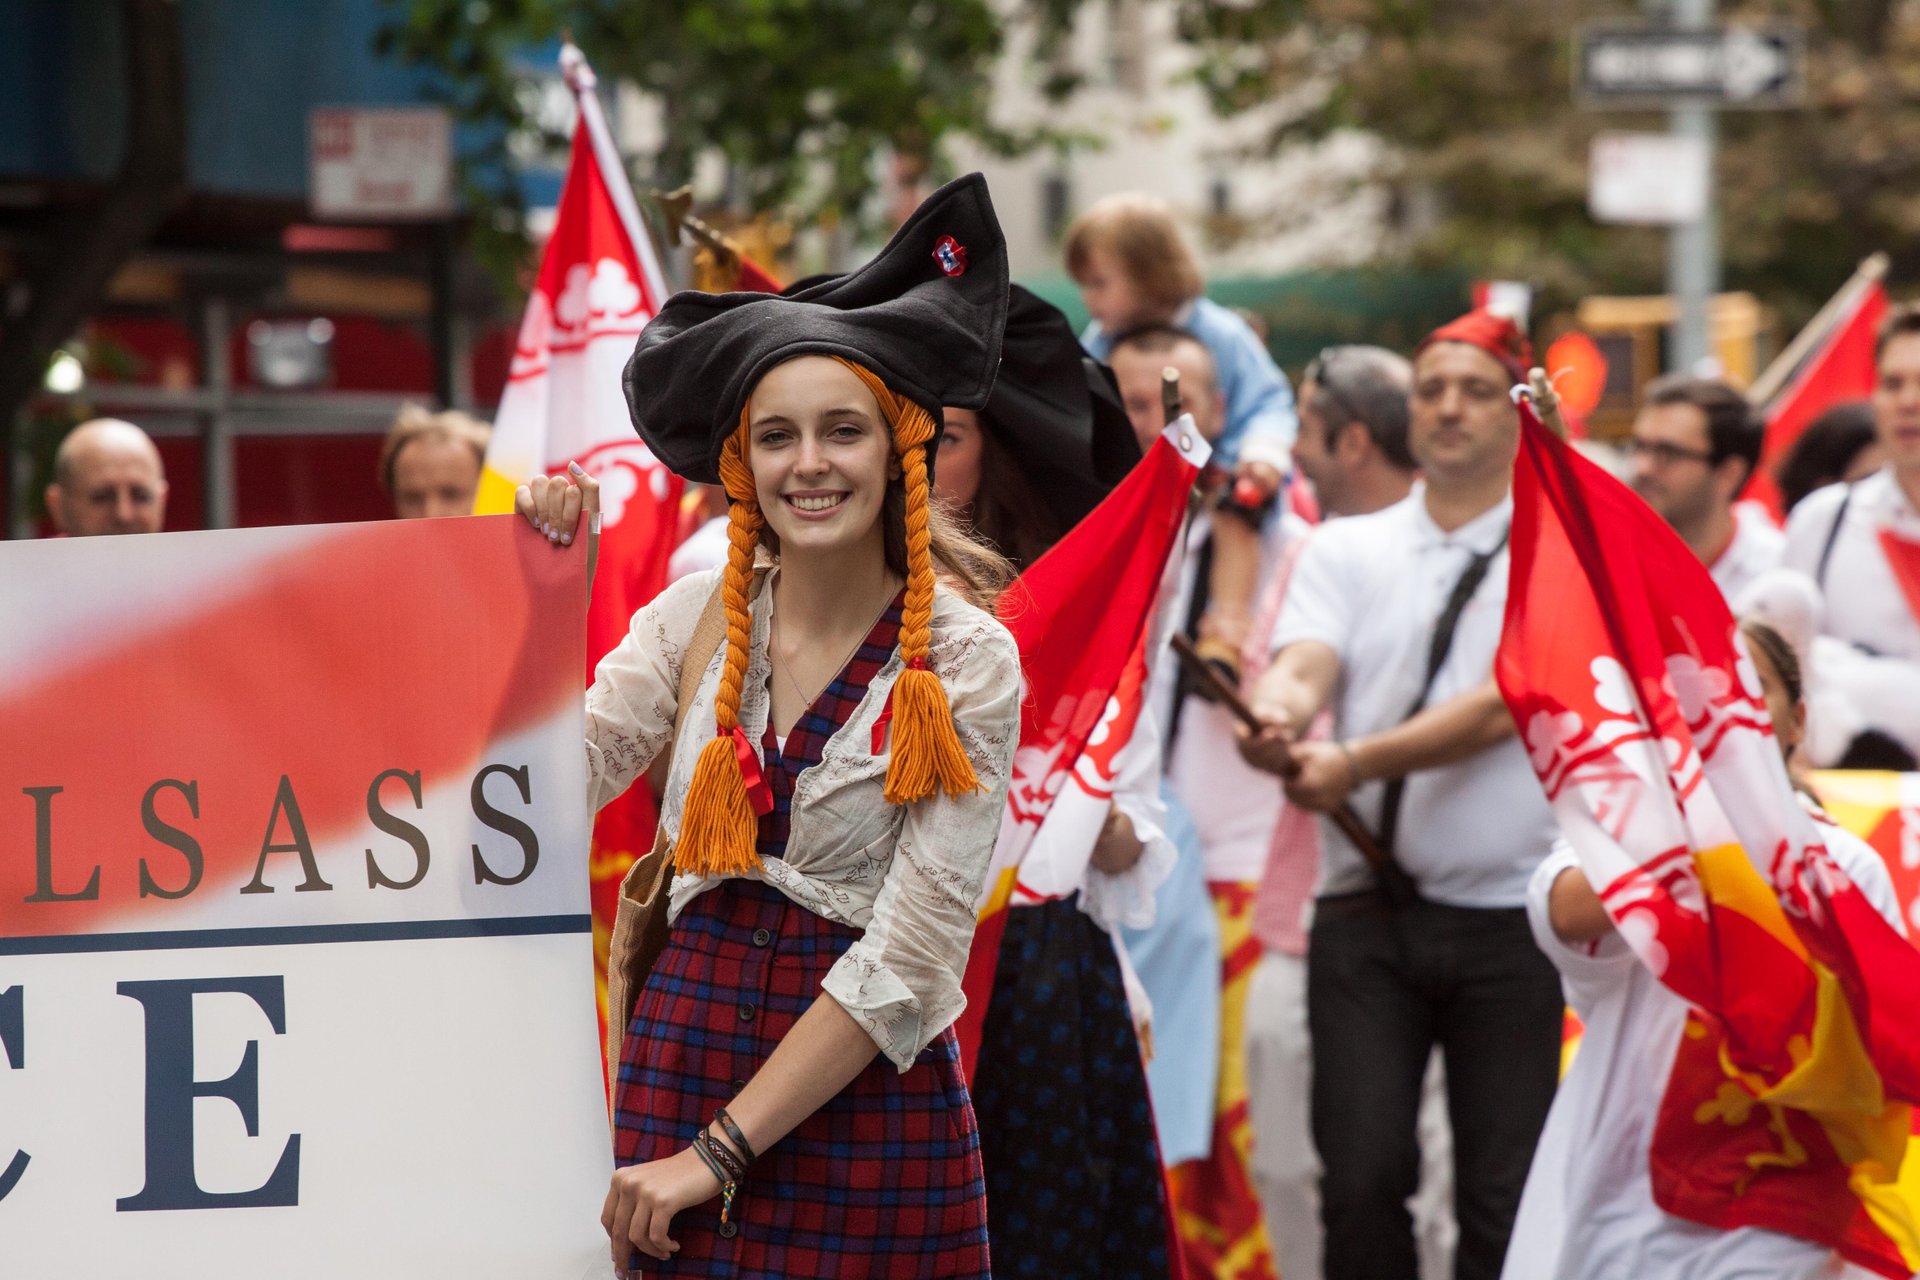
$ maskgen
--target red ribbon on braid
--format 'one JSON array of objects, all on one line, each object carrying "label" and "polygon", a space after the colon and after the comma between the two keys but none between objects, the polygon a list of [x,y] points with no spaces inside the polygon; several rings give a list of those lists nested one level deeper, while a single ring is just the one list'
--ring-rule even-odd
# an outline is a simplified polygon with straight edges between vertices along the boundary
[{"label": "red ribbon on braid", "polygon": [[738,724],[730,731],[733,747],[739,763],[749,802],[755,814],[763,816],[774,808],[774,799],[759,762],[742,728]]}]

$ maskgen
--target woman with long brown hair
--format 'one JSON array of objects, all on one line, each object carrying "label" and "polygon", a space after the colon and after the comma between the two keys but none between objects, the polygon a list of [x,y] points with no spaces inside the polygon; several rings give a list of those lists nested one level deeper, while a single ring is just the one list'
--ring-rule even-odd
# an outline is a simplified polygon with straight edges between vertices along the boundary
[{"label": "woman with long brown hair", "polygon": [[[1117,928],[1150,922],[1156,889],[1178,856],[1160,829],[1158,750],[1151,715],[1142,715],[1113,789],[1113,803],[1079,890],[1056,899],[1009,904],[972,1086],[978,1109],[996,1275],[1061,1280],[1156,1280],[1173,1272],[1164,1181],[1142,1054],[1131,1017]],[[978,413],[947,409],[939,458],[937,497],[1025,569],[1084,516],[1140,458],[1140,448],[1109,372],[1084,354],[1064,314],[1014,285],[999,372],[991,397]],[[1063,1236],[1078,1242],[1070,1251],[1057,1247]]]}]

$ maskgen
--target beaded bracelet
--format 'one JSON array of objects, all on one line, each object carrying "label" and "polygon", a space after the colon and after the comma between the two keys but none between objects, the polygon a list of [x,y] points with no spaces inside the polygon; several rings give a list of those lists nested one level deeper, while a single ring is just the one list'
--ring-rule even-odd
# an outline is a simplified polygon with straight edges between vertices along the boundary
[{"label": "beaded bracelet", "polygon": [[738,1180],[730,1176],[717,1158],[710,1144],[710,1140],[704,1131],[694,1140],[693,1149],[720,1184],[723,1203],[721,1218],[722,1225],[729,1222],[731,1207],[738,1190]]},{"label": "beaded bracelet", "polygon": [[745,1162],[750,1165],[756,1161],[757,1157],[742,1131],[737,1125],[724,1107],[716,1110],[715,1119],[728,1139],[732,1142]]}]

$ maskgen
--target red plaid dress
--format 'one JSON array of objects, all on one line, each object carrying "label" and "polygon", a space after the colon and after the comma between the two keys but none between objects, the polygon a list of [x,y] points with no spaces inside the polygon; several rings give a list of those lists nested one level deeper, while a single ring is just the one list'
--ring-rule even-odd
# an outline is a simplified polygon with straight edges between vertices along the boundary
[{"label": "red plaid dress", "polygon": [[[782,1141],[760,1155],[722,1228],[719,1199],[677,1214],[673,1231],[682,1248],[670,1261],[635,1259],[647,1276],[988,1277],[985,1191],[977,1127],[951,1028],[904,1074],[882,1056]],[[717,1108],[731,1101],[820,994],[822,980],[859,931],[819,917],[757,879],[730,879],[688,902],[639,997],[624,1044],[615,1100],[616,1158],[621,1166],[664,1158],[686,1148]],[[768,733],[764,768],[776,805],[759,823],[761,857],[784,856],[795,778],[819,760],[827,740],[845,723],[896,646],[902,602],[897,598],[841,672],[796,724],[781,751]]]}]

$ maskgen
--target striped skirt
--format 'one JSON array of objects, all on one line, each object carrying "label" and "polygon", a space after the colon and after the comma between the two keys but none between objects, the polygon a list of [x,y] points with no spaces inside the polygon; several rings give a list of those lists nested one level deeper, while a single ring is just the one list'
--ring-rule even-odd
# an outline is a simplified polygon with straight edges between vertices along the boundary
[{"label": "striped skirt", "polygon": [[[950,1028],[904,1073],[879,1056],[846,1088],[771,1149],[761,1152],[723,1228],[718,1199],[678,1214],[672,1228],[682,1248],[670,1261],[639,1258],[646,1276],[988,1277],[986,1204],[978,1132]],[[622,1166],[664,1158],[685,1149],[716,1109],[730,1102],[817,997],[826,973],[859,932],[815,915],[759,881],[732,879],[690,901],[678,921],[640,997],[624,1043],[615,1097],[616,1160]]]}]

